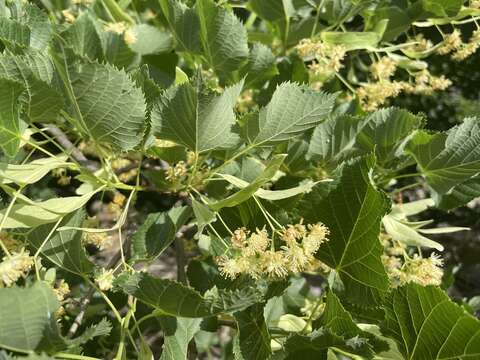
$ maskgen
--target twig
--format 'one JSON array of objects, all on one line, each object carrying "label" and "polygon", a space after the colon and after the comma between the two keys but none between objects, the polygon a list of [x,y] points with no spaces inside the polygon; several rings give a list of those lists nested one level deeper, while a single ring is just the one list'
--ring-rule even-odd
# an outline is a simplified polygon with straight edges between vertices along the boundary
[{"label": "twig", "polygon": [[65,133],[53,124],[47,124],[44,129],[48,133],[53,136],[60,145],[68,152],[70,156],[80,164],[85,167],[92,172],[100,169],[97,163],[86,158],[84,154],[70,141]]}]

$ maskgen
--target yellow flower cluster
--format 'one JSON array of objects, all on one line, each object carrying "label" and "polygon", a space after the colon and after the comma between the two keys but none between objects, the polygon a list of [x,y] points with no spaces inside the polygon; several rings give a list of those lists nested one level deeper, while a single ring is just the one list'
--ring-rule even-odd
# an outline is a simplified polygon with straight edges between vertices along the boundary
[{"label": "yellow flower cluster", "polygon": [[459,61],[463,60],[472,55],[477,51],[480,46],[480,29],[478,29],[473,32],[472,36],[469,40],[468,43],[462,43],[461,45],[454,54],[451,55],[452,59]]},{"label": "yellow flower cluster", "polygon": [[57,183],[58,185],[62,186],[66,186],[70,184],[71,180],[71,176],[68,176],[67,174],[67,170],[64,168],[60,168],[52,170],[52,176],[58,178]]},{"label": "yellow flower cluster", "polygon": [[438,53],[442,55],[448,54],[459,49],[462,44],[461,32],[457,29],[455,29],[452,33],[445,35],[444,38],[442,46],[437,50]]},{"label": "yellow flower cluster", "polygon": [[480,0],[471,0],[470,2],[470,6],[468,7],[478,9],[480,8]]},{"label": "yellow flower cluster", "polygon": [[123,34],[123,38],[125,42],[127,45],[131,45],[137,42],[137,35],[133,29],[128,26],[129,25],[124,22],[109,22],[104,25],[104,29],[106,32],[110,32],[115,33],[121,35]]},{"label": "yellow flower cluster", "polygon": [[70,293],[70,289],[68,283],[66,283],[62,278],[53,289],[53,291],[61,305],[59,309],[57,310],[56,315],[60,317],[61,316],[65,315],[65,309],[63,305],[65,302],[65,297]]},{"label": "yellow flower cluster", "polygon": [[173,166],[169,166],[166,171],[166,179],[171,182],[175,182],[175,181],[179,180],[187,174],[187,166],[185,162],[184,161],[180,161]]},{"label": "yellow flower cluster", "polygon": [[393,81],[389,79],[395,70],[395,66],[386,61],[383,61],[381,65],[372,65],[372,75],[380,80],[377,82],[367,83],[356,89],[356,93],[364,110],[369,111],[373,111],[385,103],[390,98],[399,95],[402,91],[406,93],[415,94],[430,95],[435,91],[444,90],[451,85],[451,81],[443,76],[434,76],[426,69],[420,71],[415,74],[413,82],[401,81]]},{"label": "yellow flower cluster", "polygon": [[441,285],[441,281],[443,274],[441,267],[443,263],[442,259],[437,255],[433,253],[427,259],[418,254],[414,254],[412,258],[406,255],[406,246],[398,241],[393,241],[388,235],[384,234],[380,237],[384,245],[384,253],[381,257],[393,288],[412,282],[423,286],[432,285],[437,286]]},{"label": "yellow flower cluster", "polygon": [[342,62],[346,54],[346,48],[342,45],[333,45],[327,44],[321,41],[313,41],[310,39],[302,39],[296,47],[299,56],[306,61],[314,60],[309,66],[310,78],[312,84],[317,85],[316,87],[321,87],[324,81],[328,79],[333,74],[340,71],[343,66]]},{"label": "yellow flower cluster", "polygon": [[217,258],[220,272],[226,278],[234,279],[241,274],[245,274],[255,279],[265,276],[269,278],[285,278],[290,274],[294,274],[312,269],[317,263],[314,255],[318,250],[321,244],[328,240],[329,229],[321,223],[306,226],[301,223],[293,225],[289,225],[277,231],[283,244],[279,250],[274,250],[274,241],[265,229],[251,233],[243,228],[235,230],[231,238],[230,256],[224,255]]},{"label": "yellow flower cluster", "polygon": [[34,263],[34,258],[28,254],[30,253],[24,249],[22,249],[18,252],[12,252],[10,257],[5,256],[0,264],[0,287],[4,286],[9,287],[17,281],[20,277],[24,277],[30,270]]}]

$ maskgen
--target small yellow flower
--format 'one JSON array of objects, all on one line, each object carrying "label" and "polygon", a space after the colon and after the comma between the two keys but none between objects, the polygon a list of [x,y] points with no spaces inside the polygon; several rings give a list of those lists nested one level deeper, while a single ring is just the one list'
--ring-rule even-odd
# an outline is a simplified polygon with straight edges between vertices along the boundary
[{"label": "small yellow flower", "polygon": [[170,166],[166,171],[166,179],[171,182],[178,180],[183,177],[187,174],[187,167],[185,162],[183,161],[179,161],[174,167]]},{"label": "small yellow flower", "polygon": [[284,278],[288,275],[288,271],[286,267],[287,263],[286,259],[284,257],[282,252],[269,250],[261,254],[261,263],[264,271],[269,277],[276,278]]}]

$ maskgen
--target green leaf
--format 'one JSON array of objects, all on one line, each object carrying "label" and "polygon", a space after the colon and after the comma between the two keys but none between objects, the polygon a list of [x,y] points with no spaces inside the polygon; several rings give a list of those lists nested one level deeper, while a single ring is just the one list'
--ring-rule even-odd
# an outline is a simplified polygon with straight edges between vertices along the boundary
[{"label": "green leaf", "polygon": [[363,152],[356,146],[356,141],[357,137],[367,120],[366,118],[356,117],[345,115],[338,117],[332,117],[327,120],[316,127],[312,135],[308,150],[308,157],[319,161],[325,166],[334,167],[343,161],[351,158]]},{"label": "green leaf", "polygon": [[328,329],[337,335],[341,336],[346,339],[350,339],[354,338],[363,339],[363,342],[368,341],[368,346],[364,346],[365,355],[373,356],[373,354],[382,351],[388,350],[388,344],[373,334],[363,331],[354,321],[351,314],[345,309],[336,295],[330,290],[327,295],[325,309],[321,319],[322,326]]},{"label": "green leaf", "polygon": [[260,43],[254,43],[249,56],[248,62],[242,70],[243,76],[246,76],[245,85],[248,88],[262,85],[267,80],[279,73],[276,64],[276,59],[270,48]]},{"label": "green leaf", "polygon": [[[168,213],[165,212],[149,213],[144,222],[137,230],[132,239],[133,261],[151,261],[158,257],[174,241],[176,232],[178,230]],[[184,209],[189,209],[185,207]]]},{"label": "green leaf", "polygon": [[382,37],[383,36],[375,32],[331,32],[325,31],[321,33],[321,38],[325,43],[333,45],[340,45],[345,47],[347,51],[376,48]]},{"label": "green leaf", "polygon": [[151,114],[153,130],[156,136],[173,141],[199,153],[216,149],[229,148],[235,145],[238,141],[238,135],[232,132],[232,127],[236,122],[233,108],[243,86],[243,81],[227,89],[220,95],[202,92],[199,87],[195,88],[191,83],[185,83],[171,88],[164,93],[154,107]]},{"label": "green leaf", "polygon": [[19,185],[25,185],[32,184],[40,180],[52,170],[59,168],[75,166],[75,164],[66,161],[68,157],[61,155],[54,158],[51,157],[34,160],[28,163],[19,165],[13,164],[0,163],[0,175],[1,183],[6,184],[15,183]]},{"label": "green leaf", "polygon": [[308,360],[327,360],[327,353],[329,348],[336,348],[342,350],[343,355],[351,354],[350,358],[354,358],[355,355],[361,355],[367,357],[369,353],[368,343],[358,339],[359,338],[346,339],[332,333],[328,330],[322,328],[314,331],[308,335],[295,334],[288,337],[284,345],[284,348],[287,354],[284,360],[295,360],[299,359]]},{"label": "green leaf", "polygon": [[463,123],[452,128],[446,133],[429,134],[425,132],[419,132],[415,136],[407,145],[406,150],[413,155],[418,164],[418,168],[426,178],[429,185],[436,192],[441,195],[449,193],[454,187],[461,184],[480,173],[480,121],[476,118],[466,118]]},{"label": "green leaf", "polygon": [[[43,244],[49,233],[53,230],[53,225],[47,224],[34,229],[28,234],[27,238],[30,244],[36,251],[42,244],[41,256],[46,258],[56,265],[66,270],[79,275],[92,273],[94,266],[87,257],[82,242],[82,231],[74,230],[57,231],[53,233],[45,244]],[[59,225],[62,226],[81,227],[85,218],[85,210],[79,210],[66,216]]]},{"label": "green leaf", "polygon": [[8,44],[23,47],[28,47],[30,43],[30,28],[26,25],[18,21],[1,16],[0,17],[0,40]]},{"label": "green leaf", "polygon": [[293,136],[297,136],[314,127],[327,118],[333,108],[336,96],[335,94],[327,94],[303,88],[296,84],[287,82],[278,86],[273,95],[268,105],[260,111],[259,118],[258,132],[252,142],[256,146],[269,146],[277,144],[283,141],[290,140]]},{"label": "green leaf", "polygon": [[219,290],[218,294],[207,297],[203,296],[195,290],[175,281],[153,277],[147,273],[123,274],[117,278],[118,286],[126,293],[135,297],[148,305],[153,307],[167,315],[190,318],[194,318],[212,316],[224,313],[239,311],[259,301],[259,294],[256,289],[246,289],[231,291]]},{"label": "green leaf", "polygon": [[[41,225],[55,222],[59,220],[63,215],[51,212],[40,207],[34,205],[14,204],[7,218],[4,223],[3,229],[26,228],[34,228]],[[0,221],[3,221],[7,209],[5,208],[0,211]]]},{"label": "green leaf", "polygon": [[141,55],[155,54],[170,51],[172,48],[172,38],[168,33],[161,31],[157,28],[153,26],[146,24],[139,24],[128,30],[137,39],[133,43],[129,44],[130,48],[135,52]]},{"label": "green leaf", "polygon": [[198,234],[202,234],[204,229],[206,225],[213,223],[216,219],[215,212],[211,211],[207,206],[199,202],[192,198],[192,207],[193,211],[196,221],[198,229]]},{"label": "green leaf", "polygon": [[358,146],[366,152],[374,151],[379,163],[383,164],[390,161],[394,161],[401,153],[402,147],[411,136],[416,129],[422,126],[423,122],[422,118],[414,115],[404,109],[392,108],[383,109],[376,111],[368,116],[365,124],[357,138]]},{"label": "green leaf", "polygon": [[241,22],[233,13],[216,4],[211,0],[198,0],[196,3],[196,8],[200,22],[200,38],[203,48],[203,52],[210,66],[217,72],[228,76],[231,72],[239,69],[242,63],[246,61],[249,54],[246,29]]},{"label": "green leaf", "polygon": [[234,315],[238,328],[239,346],[243,360],[265,360],[269,358],[272,352],[270,342],[271,340],[267,325],[266,325],[263,313],[264,309],[264,304],[260,303],[251,306],[244,310],[235,313]]},{"label": "green leaf", "polygon": [[33,121],[46,122],[51,121],[55,121],[59,111],[63,106],[63,101],[62,97],[59,93],[51,84],[53,76],[53,68],[50,60],[46,56],[39,53],[32,53],[28,55],[22,56],[13,55],[9,53],[4,53],[0,55],[0,77],[20,82],[24,85],[28,94],[27,111],[28,117]]},{"label": "green leaf", "polygon": [[[344,166],[338,185],[325,197],[311,205],[301,208],[301,214],[305,219],[307,223],[323,222],[330,230],[330,239],[327,243],[323,244],[317,254],[318,258],[337,271],[345,287],[345,295],[349,301],[368,307],[379,303],[389,286],[388,278],[381,260],[383,249],[378,238],[380,231],[380,222],[382,218],[390,208],[390,203],[384,194],[376,189],[369,177],[369,172],[374,164],[373,156],[353,160]],[[309,194],[303,200],[309,203]]]},{"label": "green leaf", "polygon": [[72,49],[74,53],[94,60],[101,57],[102,53],[102,44],[100,36],[96,28],[97,26],[96,21],[89,12],[83,12],[62,34],[66,44]]},{"label": "green leaf", "polygon": [[200,22],[197,14],[194,9],[191,9],[182,2],[177,0],[159,0],[163,12],[166,18],[170,28],[173,33],[180,51],[190,51],[193,53],[201,53],[200,30]]},{"label": "green leaf", "polygon": [[164,343],[160,360],[187,360],[188,348],[188,343],[192,340],[194,335],[200,330],[200,324],[203,319],[179,318],[163,316],[158,319],[164,333]]},{"label": "green leaf", "polygon": [[104,318],[98,323],[90,326],[79,336],[73,339],[68,342],[70,346],[77,346],[82,345],[95,338],[95,337],[108,336],[112,329],[112,325],[110,321]]},{"label": "green leaf", "polygon": [[20,140],[22,133],[18,102],[19,97],[25,89],[23,85],[18,82],[0,78],[0,148],[10,157],[14,157],[18,152],[20,144]]},{"label": "green leaf", "polygon": [[423,287],[414,283],[392,290],[385,303],[386,318],[381,327],[383,333],[387,336],[395,339],[400,350],[407,359],[471,359],[480,357],[480,322],[476,318],[469,314],[460,306],[452,302],[442,290],[434,286]]},{"label": "green leaf", "polygon": [[124,71],[118,70],[111,66],[92,63],[80,66],[70,74],[72,87],[76,101],[89,134],[95,141],[104,145],[109,145],[118,150],[131,150],[141,142],[145,131],[145,125],[146,106],[144,97],[142,92]]},{"label": "green leaf", "polygon": [[25,16],[25,22],[30,29],[30,47],[37,50],[42,50],[46,49],[52,37],[53,33],[53,27],[47,14],[34,4],[29,3],[24,6]]},{"label": "green leaf", "polygon": [[249,0],[248,3],[250,8],[260,17],[268,21],[272,22],[280,20],[285,19],[285,13],[284,8],[283,1],[273,0]]},{"label": "green leaf", "polygon": [[26,288],[20,288],[16,287],[0,289],[0,335],[0,347],[13,348],[23,351],[32,351],[47,348],[53,339],[55,333],[58,337],[58,331],[54,315],[60,305],[56,296],[49,285],[43,282],[37,282],[32,287]]},{"label": "green leaf", "polygon": [[454,187],[446,194],[441,195],[436,193],[431,194],[435,200],[436,205],[439,209],[446,210],[451,210],[457,207],[465,205],[472,200],[480,196],[480,176],[477,175]]},{"label": "green leaf", "polygon": [[281,154],[273,156],[263,172],[253,181],[248,185],[237,192],[225,198],[214,203],[210,203],[209,206],[213,210],[217,211],[225,207],[233,207],[249,199],[257,192],[260,187],[272,179],[279,169],[287,155]]},{"label": "green leaf", "polygon": [[457,15],[461,8],[463,4],[464,0],[422,0],[422,2],[424,9],[432,13],[438,17],[453,17]]}]

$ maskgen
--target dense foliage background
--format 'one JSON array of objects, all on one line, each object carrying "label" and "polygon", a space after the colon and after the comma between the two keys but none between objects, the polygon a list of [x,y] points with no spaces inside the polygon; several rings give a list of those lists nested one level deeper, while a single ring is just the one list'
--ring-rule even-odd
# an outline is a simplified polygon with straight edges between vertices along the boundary
[{"label": "dense foliage background", "polygon": [[0,256],[0,359],[292,359],[480,359],[480,251],[478,218],[480,189],[480,130],[478,102],[480,27],[480,0],[250,0],[246,1],[180,0],[44,0],[40,1],[0,0]]}]

